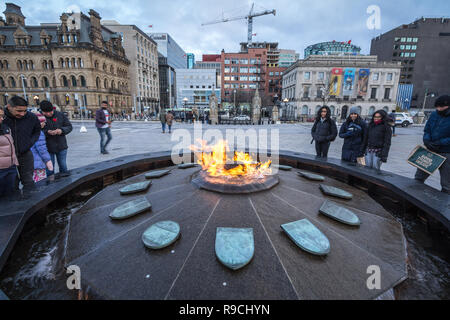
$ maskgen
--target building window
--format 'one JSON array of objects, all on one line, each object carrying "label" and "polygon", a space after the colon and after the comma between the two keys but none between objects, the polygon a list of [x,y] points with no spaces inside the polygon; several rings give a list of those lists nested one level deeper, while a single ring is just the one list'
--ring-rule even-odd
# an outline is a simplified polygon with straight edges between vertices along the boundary
[{"label": "building window", "polygon": [[379,79],[379,73],[374,73],[373,75],[373,79],[374,81],[378,81]]},{"label": "building window", "polygon": [[401,40],[401,42],[406,42],[406,37],[402,37]]},{"label": "building window", "polygon": [[418,38],[413,38],[413,42],[416,43],[418,42]]},{"label": "building window", "polygon": [[407,41],[408,42],[412,42],[412,38],[409,38],[408,36]]},{"label": "building window", "polygon": [[371,91],[371,99],[376,99],[377,93],[377,88],[372,88]]},{"label": "building window", "polygon": [[303,98],[309,98],[309,87],[304,87],[303,94]]},{"label": "building window", "polygon": [[310,77],[311,73],[309,72],[304,72],[304,80],[310,80]]},{"label": "building window", "polygon": [[393,77],[393,73],[388,73],[387,76],[387,81],[392,81]]},{"label": "building window", "polygon": [[241,59],[240,61],[240,65],[241,64],[247,65],[248,63],[248,59]]},{"label": "building window", "polygon": [[415,54],[414,52],[409,55],[412,57],[416,57],[416,52]]},{"label": "building window", "polygon": [[318,75],[318,80],[324,80],[324,72],[319,72]]},{"label": "building window", "polygon": [[390,88],[385,88],[384,99],[390,99]]},{"label": "building window", "polygon": [[248,73],[248,68],[246,67],[241,67],[240,69],[240,73]]}]

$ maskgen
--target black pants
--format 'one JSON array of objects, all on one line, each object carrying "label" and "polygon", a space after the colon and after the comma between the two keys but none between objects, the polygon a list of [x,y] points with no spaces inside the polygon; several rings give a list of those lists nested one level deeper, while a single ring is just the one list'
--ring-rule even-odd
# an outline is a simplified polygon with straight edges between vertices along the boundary
[{"label": "black pants", "polygon": [[[440,171],[440,176],[441,182],[442,192],[450,194],[450,153],[438,153],[442,156],[446,157],[447,159],[442,165],[439,169]],[[430,175],[427,173],[419,169],[418,168],[415,175],[415,179],[420,181],[423,183]]]},{"label": "black pants", "polygon": [[327,157],[330,145],[330,142],[320,142],[320,143],[316,141],[315,146],[316,148],[316,152],[318,157],[322,157],[326,158]]},{"label": "black pants", "polygon": [[33,174],[34,168],[34,158],[32,153],[30,150],[25,153],[18,156],[18,160],[19,164],[18,169],[20,176],[20,180],[24,186],[24,190],[29,190],[34,188]]}]

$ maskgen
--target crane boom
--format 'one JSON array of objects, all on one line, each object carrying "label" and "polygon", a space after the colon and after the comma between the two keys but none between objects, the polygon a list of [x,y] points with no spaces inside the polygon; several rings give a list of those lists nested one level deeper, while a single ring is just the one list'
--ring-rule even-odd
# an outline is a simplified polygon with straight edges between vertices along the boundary
[{"label": "crane boom", "polygon": [[267,10],[259,12],[253,12],[254,7],[254,3],[253,3],[251,8],[249,14],[245,16],[241,16],[229,18],[225,18],[218,20],[208,22],[200,24],[203,26],[220,23],[239,20],[246,19],[247,19],[248,23],[248,44],[252,44],[253,30],[253,18],[256,17],[273,14],[274,16],[276,15],[276,11],[275,9],[271,10]]}]

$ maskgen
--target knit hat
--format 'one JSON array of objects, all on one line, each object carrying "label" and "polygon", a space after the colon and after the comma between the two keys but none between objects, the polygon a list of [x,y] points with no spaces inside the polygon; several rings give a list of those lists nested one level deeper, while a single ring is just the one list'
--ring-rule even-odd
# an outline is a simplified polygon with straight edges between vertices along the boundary
[{"label": "knit hat", "polygon": [[435,107],[441,107],[450,106],[450,96],[448,95],[442,95],[444,96],[440,96],[435,102]]},{"label": "knit hat", "polygon": [[44,100],[42,101],[41,101],[39,105],[40,105],[40,107],[41,111],[46,112],[50,112],[54,110],[54,108],[51,102],[47,101],[48,100]]},{"label": "knit hat", "polygon": [[359,108],[357,107],[353,107],[351,108],[350,109],[349,114],[356,114],[360,115],[360,113],[361,113]]}]

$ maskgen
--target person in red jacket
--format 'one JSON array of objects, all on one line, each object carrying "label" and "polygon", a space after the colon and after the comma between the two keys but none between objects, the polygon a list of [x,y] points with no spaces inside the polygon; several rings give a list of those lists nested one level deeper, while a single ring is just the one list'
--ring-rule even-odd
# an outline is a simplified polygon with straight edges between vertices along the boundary
[{"label": "person in red jacket", "polygon": [[5,115],[3,109],[0,108],[0,197],[9,195],[13,193],[15,188],[15,183],[17,176],[17,169],[18,163],[17,158],[15,152],[14,142],[11,134],[10,129],[3,121]]}]

